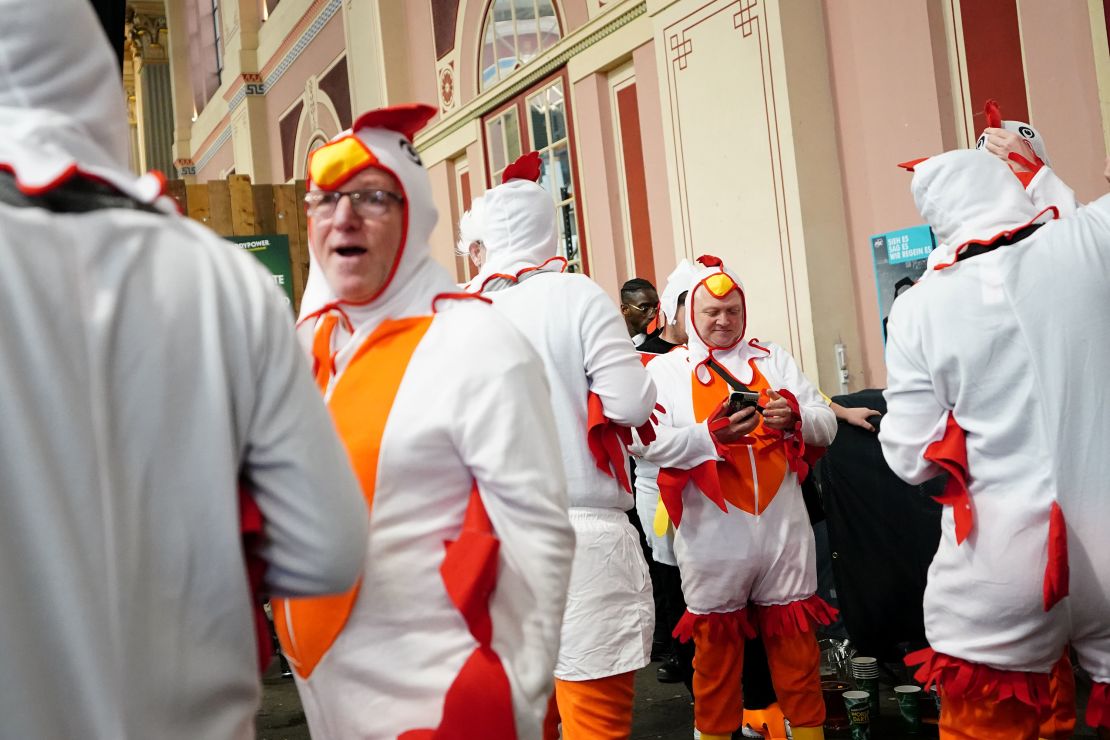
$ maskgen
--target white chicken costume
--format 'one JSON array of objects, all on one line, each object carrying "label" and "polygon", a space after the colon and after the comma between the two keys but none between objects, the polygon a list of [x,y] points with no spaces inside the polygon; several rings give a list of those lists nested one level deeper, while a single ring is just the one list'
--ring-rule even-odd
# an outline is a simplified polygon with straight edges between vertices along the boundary
[{"label": "white chicken costume", "polygon": [[410,140],[435,111],[420,105],[372,111],[311,157],[311,187],[334,191],[363,169],[374,166],[394,175],[403,190],[405,230],[388,280],[373,298],[357,306],[337,300],[314,259],[302,305],[301,327],[309,331],[316,374],[370,506],[370,526],[361,583],[346,595],[329,599],[284,601],[274,606],[283,649],[292,665],[314,738],[393,740],[465,738],[537,738],[549,696],[574,539],[566,514],[566,487],[542,366],[529,344],[484,300],[458,293],[446,273],[430,259],[428,239],[436,219],[428,176]]},{"label": "white chicken costume", "polygon": [[[1032,161],[1016,153],[1010,153],[1009,158],[1015,162],[1014,174],[1025,188],[1027,194],[1038,211],[1054,206],[1060,218],[1065,218],[1075,213],[1079,205],[1072,190],[1051,168],[1043,136],[1029,123],[1012,120],[1002,120],[998,103],[988,99],[984,112],[988,127],[999,128],[1018,134],[1028,142],[1034,153]],[[941,241],[928,255],[926,269],[921,279],[929,277],[953,263],[955,250],[959,245]],[[988,136],[984,131],[976,141],[976,149],[985,150]],[[918,159],[899,165],[913,172],[915,165],[925,159]]]},{"label": "white chicken costume", "polygon": [[[258,520],[265,585],[271,593],[306,596],[347,590],[357,577],[366,530],[364,504],[342,447],[298,351],[287,304],[258,260],[178,213],[154,174],[136,178],[129,169],[127,116],[119,66],[87,0],[0,0],[0,310],[0,403],[5,419],[0,435],[0,737],[28,739],[252,740],[261,690],[237,489],[244,482],[265,521]],[[267,627],[264,658],[273,657]]]},{"label": "white chicken costume", "polygon": [[1110,499],[1103,491],[1110,476],[1110,430],[1104,422],[1104,379],[1110,375],[1110,348],[1103,339],[1110,308],[1110,198],[1105,197],[1056,222],[1054,207],[1041,211],[1001,162],[981,151],[955,151],[917,163],[912,188],[920,212],[941,239],[952,246],[953,263],[903,295],[894,306],[889,321],[887,412],[879,435],[888,464],[907,482],[918,483],[948,470],[941,543],[930,569],[924,604],[926,634],[933,649],[911,658],[923,664],[918,679],[939,682],[944,699],[941,730],[995,738],[983,728],[1004,722],[1005,737],[1036,737],[1037,718],[1049,710],[1049,672],[1069,641],[1095,682],[1088,707],[1087,724],[1110,729]]},{"label": "white chicken costume", "polygon": [[552,197],[534,181],[539,175],[539,156],[532,152],[506,169],[505,182],[485,193],[482,240],[487,250],[486,262],[474,283],[529,340],[545,363],[568,488],[571,520],[577,538],[556,673],[556,695],[565,740],[604,740],[628,737],[631,721],[633,672],[649,663],[654,614],[650,581],[638,537],[625,512],[635,505],[625,475],[626,452],[616,440],[614,425],[629,427],[646,424],[655,404],[655,388],[631,343],[615,305],[597,284],[582,275],[564,273],[565,260],[556,256],[557,227]]},{"label": "white chicken costume", "polygon": [[[710,347],[698,333],[694,318],[705,290],[720,299],[736,291],[743,297],[741,281],[716,258],[705,256],[691,279],[686,305],[689,352],[678,350],[654,359],[648,367],[659,388],[660,415],[654,442],[636,445],[632,451],[660,467],[658,481],[662,499],[676,527],[674,546],[688,610],[674,634],[695,640],[695,722],[703,738],[729,737],[740,726],[742,701],[740,686],[744,635],[752,636],[757,623],[765,641],[776,693],[796,738],[820,737],[825,712],[819,682],[819,657],[813,625],[830,623],[835,612],[815,594],[817,588],[814,538],[798,481],[807,471],[812,448],[830,445],[836,431],[836,418],[814,385],[806,379],[787,351],[773,344],[744,340],[744,328],[731,347]],[[729,446],[718,443],[710,420],[732,390],[721,373],[766,398],[770,389],[788,399],[799,422],[793,432],[783,433],[760,425],[745,440]]]}]

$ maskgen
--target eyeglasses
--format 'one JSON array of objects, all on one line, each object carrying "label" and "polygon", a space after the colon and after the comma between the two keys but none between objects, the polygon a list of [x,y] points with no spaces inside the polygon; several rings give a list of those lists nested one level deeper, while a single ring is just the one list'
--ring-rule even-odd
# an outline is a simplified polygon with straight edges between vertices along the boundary
[{"label": "eyeglasses", "polygon": [[656,314],[659,308],[659,304],[650,304],[646,303],[638,305],[621,303],[621,305],[635,310],[648,316]]},{"label": "eyeglasses", "polygon": [[363,219],[379,219],[387,214],[392,203],[400,205],[405,202],[404,197],[394,192],[382,190],[357,190],[345,192],[316,190],[306,193],[304,197],[307,214],[312,217],[325,219],[333,216],[340,200],[344,197],[349,197],[352,209]]}]

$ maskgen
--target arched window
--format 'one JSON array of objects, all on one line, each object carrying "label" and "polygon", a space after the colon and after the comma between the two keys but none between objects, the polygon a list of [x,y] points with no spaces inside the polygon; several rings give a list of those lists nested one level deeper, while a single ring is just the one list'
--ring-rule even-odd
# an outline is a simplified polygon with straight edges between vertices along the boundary
[{"label": "arched window", "polygon": [[561,38],[560,26],[552,0],[493,0],[488,9],[483,29],[480,63],[481,74],[480,87],[484,90],[496,84],[552,46]]}]

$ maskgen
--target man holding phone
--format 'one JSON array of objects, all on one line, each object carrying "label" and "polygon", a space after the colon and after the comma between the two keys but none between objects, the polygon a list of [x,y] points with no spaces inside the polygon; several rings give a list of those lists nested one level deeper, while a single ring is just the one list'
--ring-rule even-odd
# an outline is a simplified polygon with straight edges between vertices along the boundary
[{"label": "man holding phone", "polygon": [[819,655],[813,626],[830,623],[836,612],[816,595],[815,543],[800,488],[813,453],[832,443],[837,419],[814,385],[806,379],[788,352],[775,344],[744,341],[746,318],[744,293],[740,280],[715,257],[703,256],[690,284],[687,304],[688,352],[663,355],[649,365],[659,392],[660,413],[654,442],[634,445],[634,452],[660,467],[658,488],[676,529],[675,550],[688,609],[674,633],[695,641],[695,724],[704,740],[728,738],[741,726],[741,676],[745,636],[753,635],[756,621],[765,643],[776,693],[797,740],[823,738],[824,707],[819,682]]}]

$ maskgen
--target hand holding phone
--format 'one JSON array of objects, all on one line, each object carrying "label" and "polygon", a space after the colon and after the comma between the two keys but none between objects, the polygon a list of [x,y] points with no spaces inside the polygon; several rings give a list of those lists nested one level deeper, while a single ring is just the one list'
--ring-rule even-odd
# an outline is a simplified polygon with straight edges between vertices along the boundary
[{"label": "hand holding phone", "polygon": [[763,408],[759,405],[760,393],[751,391],[732,391],[730,395],[727,413],[730,416],[746,408],[754,408],[759,413],[763,413]]}]

